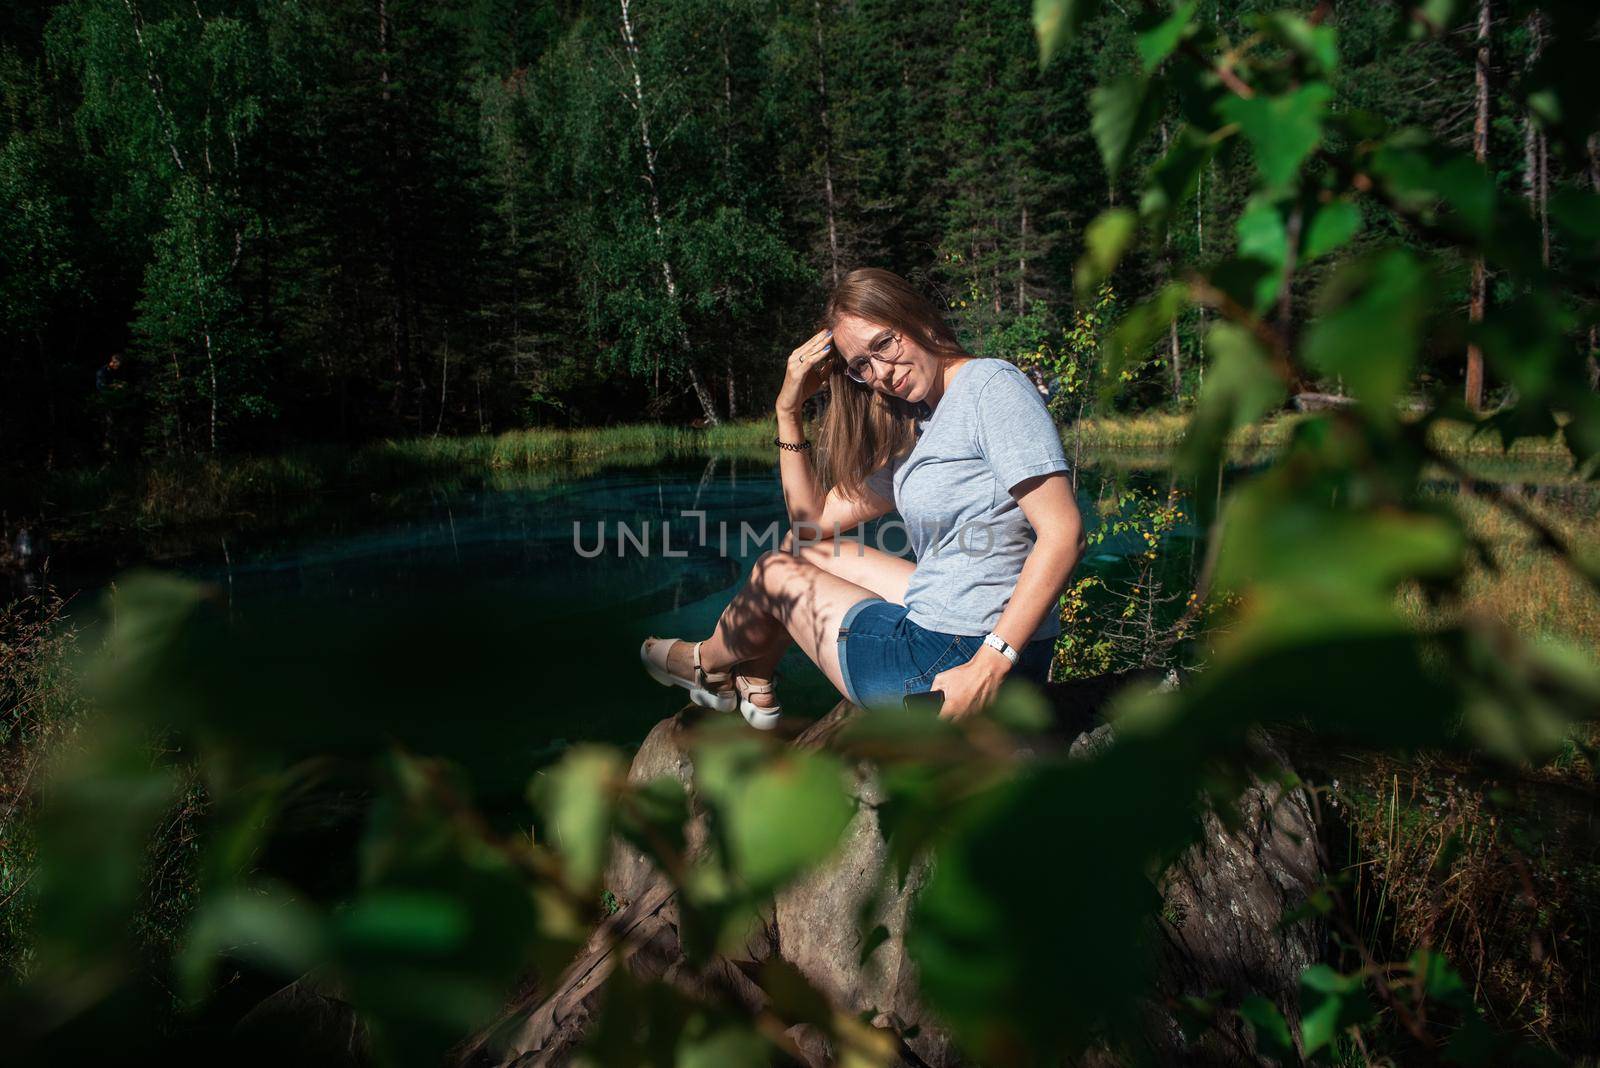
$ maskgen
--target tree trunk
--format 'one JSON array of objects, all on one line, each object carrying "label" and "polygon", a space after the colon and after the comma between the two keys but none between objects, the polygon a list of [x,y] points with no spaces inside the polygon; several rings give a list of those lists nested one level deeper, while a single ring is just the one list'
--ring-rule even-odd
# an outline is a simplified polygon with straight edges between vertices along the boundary
[{"label": "tree trunk", "polygon": [[[1589,333],[1589,344],[1587,360],[1591,390],[1600,391],[1600,327],[1591,326]],[[1588,154],[1588,174],[1593,192],[1600,193],[1600,134],[1592,134],[1587,141]]]},{"label": "tree trunk", "polygon": [[823,186],[829,246],[832,284],[836,286],[840,280],[840,257],[832,167],[832,139],[827,86],[825,74],[826,63],[822,13],[822,0],[814,0],[813,14],[816,43],[817,77],[823,156]]},{"label": "tree trunk", "polygon": [[[656,234],[660,268],[667,293],[674,310],[678,307],[676,283],[666,245],[656,171],[656,152],[651,138],[637,47],[631,21],[630,0],[619,0],[622,32],[632,77],[634,97],[631,102],[638,118],[640,138],[646,168],[645,179],[648,189],[652,223]],[[679,341],[694,393],[709,425],[719,425],[721,421],[715,409],[712,397],[694,366],[692,349],[680,331]]]},{"label": "tree trunk", "polygon": [[[210,192],[209,184],[202,184],[197,205],[188,221],[190,250],[192,258],[191,277],[200,318],[203,347],[206,355],[209,389],[208,443],[211,450],[216,451],[218,442],[217,423],[217,386],[216,363],[204,290],[202,253],[197,232],[203,219]],[[166,146],[182,180],[190,173],[178,144],[176,121],[166,105],[163,83],[155,66],[154,57],[144,39],[142,18],[132,0],[124,0],[124,5],[129,14],[134,36],[144,60],[147,86],[161,122],[166,139]],[[180,433],[181,437],[181,393],[178,398]],[[210,162],[207,153],[206,164],[209,172]],[[175,353],[173,359],[176,370],[177,362]]]},{"label": "tree trunk", "polygon": [[[1542,263],[1549,266],[1551,251],[1548,209],[1548,146],[1546,134],[1530,109],[1525,109],[1523,118],[1525,166],[1524,179],[1524,191],[1530,210],[1540,221]],[[1528,28],[1531,45],[1527,65],[1531,68],[1541,56],[1544,46],[1544,22],[1542,12],[1535,10],[1528,18]]]},{"label": "tree trunk", "polygon": [[[1000,249],[996,247],[992,273],[993,295],[993,310],[996,316],[1002,315],[1002,287],[1000,273]],[[999,218],[992,219],[997,246],[999,239],[1000,227]]]},{"label": "tree trunk", "polygon": [[1026,295],[1025,286],[1027,258],[1028,214],[1027,203],[1023,202],[1020,209],[1020,227],[1019,256],[1017,290],[1017,308],[1019,316],[1026,314]]},{"label": "tree trunk", "polygon": [[[1487,163],[1489,116],[1489,39],[1491,16],[1489,0],[1480,0],[1477,30],[1477,46],[1475,70],[1476,111],[1473,140],[1475,158],[1481,167]],[[1469,409],[1475,411],[1481,410],[1483,402],[1484,374],[1482,350],[1474,343],[1468,345],[1464,400]],[[1482,322],[1486,310],[1487,290],[1486,265],[1480,254],[1474,259],[1472,269],[1469,316],[1471,323],[1475,325]]]},{"label": "tree trunk", "polygon": [[1175,316],[1169,321],[1169,351],[1172,379],[1173,401],[1175,411],[1181,407],[1182,363],[1177,317]]},{"label": "tree trunk", "polygon": [[445,332],[444,336],[441,368],[440,397],[435,428],[433,436],[437,438],[441,432],[447,401],[447,392],[449,361],[448,336],[448,322],[446,321],[444,328]]},{"label": "tree trunk", "polygon": [[[1203,215],[1204,193],[1205,189],[1204,178],[1210,167],[1209,162],[1200,172],[1197,178],[1195,202],[1195,225],[1197,248],[1197,261],[1204,261],[1204,232]],[[1203,303],[1197,307],[1198,323],[1197,337],[1202,339],[1202,344],[1197,345],[1197,353],[1201,356],[1197,361],[1197,391],[1203,384],[1204,364],[1203,353],[1203,340],[1206,334],[1207,310]]]},{"label": "tree trunk", "polygon": [[391,74],[389,60],[390,23],[386,0],[377,0],[380,97],[379,121],[386,171],[384,178],[385,242],[389,270],[390,300],[389,346],[391,371],[394,379],[390,402],[391,417],[397,424],[401,421],[405,387],[411,363],[409,325],[407,319],[405,293],[407,281],[404,252],[399,232],[401,213],[396,186],[398,161],[395,139],[395,126],[391,112],[392,104]]},{"label": "tree trunk", "polygon": [[[723,75],[724,110],[722,128],[722,144],[724,171],[725,176],[732,170],[731,155],[733,111],[733,98],[731,76],[731,60],[727,21],[725,17],[720,26],[720,41]],[[730,419],[732,414],[730,407]]]},{"label": "tree trunk", "polygon": [[[1172,403],[1175,411],[1181,407],[1181,354],[1178,331],[1178,321],[1175,313],[1169,322],[1168,340],[1169,360],[1172,378]],[[1174,270],[1174,263],[1171,228],[1166,226],[1164,240],[1163,271],[1170,277]],[[1163,154],[1167,149],[1170,139],[1168,124],[1163,120],[1160,129]]]}]

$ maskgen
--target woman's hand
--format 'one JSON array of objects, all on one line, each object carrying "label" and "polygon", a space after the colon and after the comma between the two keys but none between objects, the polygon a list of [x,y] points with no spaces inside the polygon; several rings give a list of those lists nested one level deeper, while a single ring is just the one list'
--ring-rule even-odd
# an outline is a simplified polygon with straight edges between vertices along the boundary
[{"label": "woman's hand", "polygon": [[818,392],[827,379],[826,369],[834,354],[831,330],[823,329],[795,349],[787,359],[785,376],[775,405],[780,412],[798,412],[805,401]]},{"label": "woman's hand", "polygon": [[1005,657],[990,647],[982,646],[971,660],[939,673],[932,681],[929,689],[942,691],[944,696],[939,714],[940,718],[958,720],[983,710],[993,699],[1010,666]]}]

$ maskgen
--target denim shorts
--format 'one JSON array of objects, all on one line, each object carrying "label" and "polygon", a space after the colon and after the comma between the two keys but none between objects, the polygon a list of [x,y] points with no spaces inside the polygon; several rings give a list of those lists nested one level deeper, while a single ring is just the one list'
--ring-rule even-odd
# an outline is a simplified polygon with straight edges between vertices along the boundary
[{"label": "denim shorts", "polygon": [[[878,598],[866,598],[852,605],[843,616],[838,636],[839,661],[848,699],[860,707],[900,706],[907,694],[927,692],[938,673],[971,660],[983,644],[983,636],[955,635],[924,628],[907,619],[907,607]],[[1046,681],[1056,639],[1049,637],[1036,639],[1019,651],[1019,659],[1007,677],[1024,677],[1042,686]]]}]

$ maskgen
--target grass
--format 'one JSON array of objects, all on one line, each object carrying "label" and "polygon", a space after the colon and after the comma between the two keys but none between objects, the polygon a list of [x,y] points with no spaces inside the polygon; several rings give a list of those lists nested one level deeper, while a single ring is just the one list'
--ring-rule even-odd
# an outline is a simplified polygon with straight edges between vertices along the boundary
[{"label": "grass", "polygon": [[[57,538],[104,533],[107,528],[151,529],[245,518],[250,508],[341,493],[378,493],[465,476],[484,478],[495,472],[553,472],[569,477],[609,465],[646,466],[676,458],[724,452],[769,459],[775,424],[771,418],[736,422],[702,430],[653,423],[586,429],[529,429],[482,436],[382,440],[359,446],[304,446],[269,455],[159,460],[149,464],[63,471],[39,479],[30,472],[3,487],[5,499],[20,503],[22,516],[46,517],[46,525]],[[1071,453],[1087,448],[1109,459],[1143,452],[1154,463],[1183,439],[1188,416],[1164,412],[1083,419],[1062,432]],[[1472,436],[1464,426],[1436,427],[1435,442],[1450,455],[1472,460],[1569,465],[1559,438],[1520,441],[1503,454],[1492,436]],[[1303,414],[1288,414],[1236,432],[1230,441],[1235,457],[1281,446]]]},{"label": "grass", "polygon": [[649,424],[580,430],[532,429],[472,437],[383,440],[360,446],[306,446],[271,455],[164,460],[146,465],[73,470],[46,477],[42,486],[13,486],[12,500],[33,500],[35,512],[47,516],[54,536],[59,538],[123,527],[145,529],[226,521],[250,508],[343,493],[381,493],[468,474],[490,480],[495,473],[550,471],[568,476],[609,464],[652,465],[679,457],[721,453],[769,455],[775,424],[769,420],[741,422],[704,430]]},{"label": "grass", "polygon": [[[1183,440],[1189,421],[1188,413],[1148,412],[1137,414],[1085,418],[1063,431],[1068,440],[1080,434],[1083,447],[1094,449],[1173,449]],[[1546,438],[1523,438],[1503,450],[1497,437],[1457,423],[1439,423],[1430,430],[1429,442],[1443,453],[1458,458],[1490,457],[1568,465],[1570,457],[1559,434]],[[1238,452],[1285,445],[1295,426],[1311,416],[1299,413],[1286,413],[1235,431],[1229,438],[1230,447]]]},{"label": "grass", "polygon": [[15,981],[25,975],[31,959],[30,931],[33,906],[31,885],[35,868],[36,836],[32,815],[46,766],[80,720],[85,703],[70,669],[78,638],[77,630],[62,620],[63,600],[48,592],[20,599],[0,609],[0,981]]},{"label": "grass", "polygon": [[1461,973],[1492,1026],[1570,1054],[1593,1055],[1600,1021],[1591,991],[1600,977],[1600,959],[1591,936],[1600,910],[1600,859],[1583,830],[1594,802],[1589,793],[1533,780],[1497,777],[1422,755],[1403,761],[1373,755],[1336,784],[1329,800],[1348,836],[1344,849],[1357,923],[1377,959],[1402,959],[1423,945],[1443,954]]},{"label": "grass", "polygon": [[[1438,490],[1435,494],[1448,497],[1465,522],[1468,534],[1486,547],[1488,557],[1469,566],[1459,605],[1447,609],[1430,606],[1417,589],[1403,591],[1400,606],[1408,619],[1423,627],[1442,623],[1458,613],[1469,613],[1497,620],[1519,634],[1532,639],[1561,641],[1600,661],[1600,594],[1550,550],[1540,547],[1534,535],[1501,508],[1473,493]],[[1600,568],[1600,513],[1589,494],[1580,494],[1573,503],[1525,497],[1523,503],[1561,536],[1579,559],[1593,568]]]},{"label": "grass", "polygon": [[[1600,916],[1600,855],[1593,836],[1595,723],[1576,726],[1571,742],[1555,760],[1538,768],[1514,768],[1424,752],[1403,759],[1377,754],[1345,754],[1333,783],[1332,808],[1348,836],[1343,848],[1358,923],[1379,959],[1401,959],[1424,945],[1440,952],[1458,968],[1492,1026],[1581,1059],[1594,1057],[1600,1018],[1592,992],[1600,981],[1600,957],[1594,935]],[[1485,556],[1470,564],[1457,603],[1431,605],[1416,588],[1401,591],[1398,605],[1408,621],[1426,630],[1465,615],[1492,618],[1529,640],[1558,643],[1600,665],[1600,594],[1502,508],[1474,492],[1442,486],[1429,492],[1452,503]],[[1524,493],[1520,502],[1559,534],[1579,559],[1600,566],[1600,516],[1593,485],[1573,480]]]}]

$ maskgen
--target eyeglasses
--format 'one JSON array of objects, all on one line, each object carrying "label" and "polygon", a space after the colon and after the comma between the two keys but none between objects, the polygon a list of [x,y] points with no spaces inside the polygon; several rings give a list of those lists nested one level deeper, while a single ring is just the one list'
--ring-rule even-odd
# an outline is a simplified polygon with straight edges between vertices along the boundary
[{"label": "eyeglasses", "polygon": [[866,375],[872,360],[890,363],[900,354],[901,348],[899,334],[889,333],[874,341],[864,354],[849,361],[846,366],[847,375],[854,381],[865,384],[869,381]]}]

